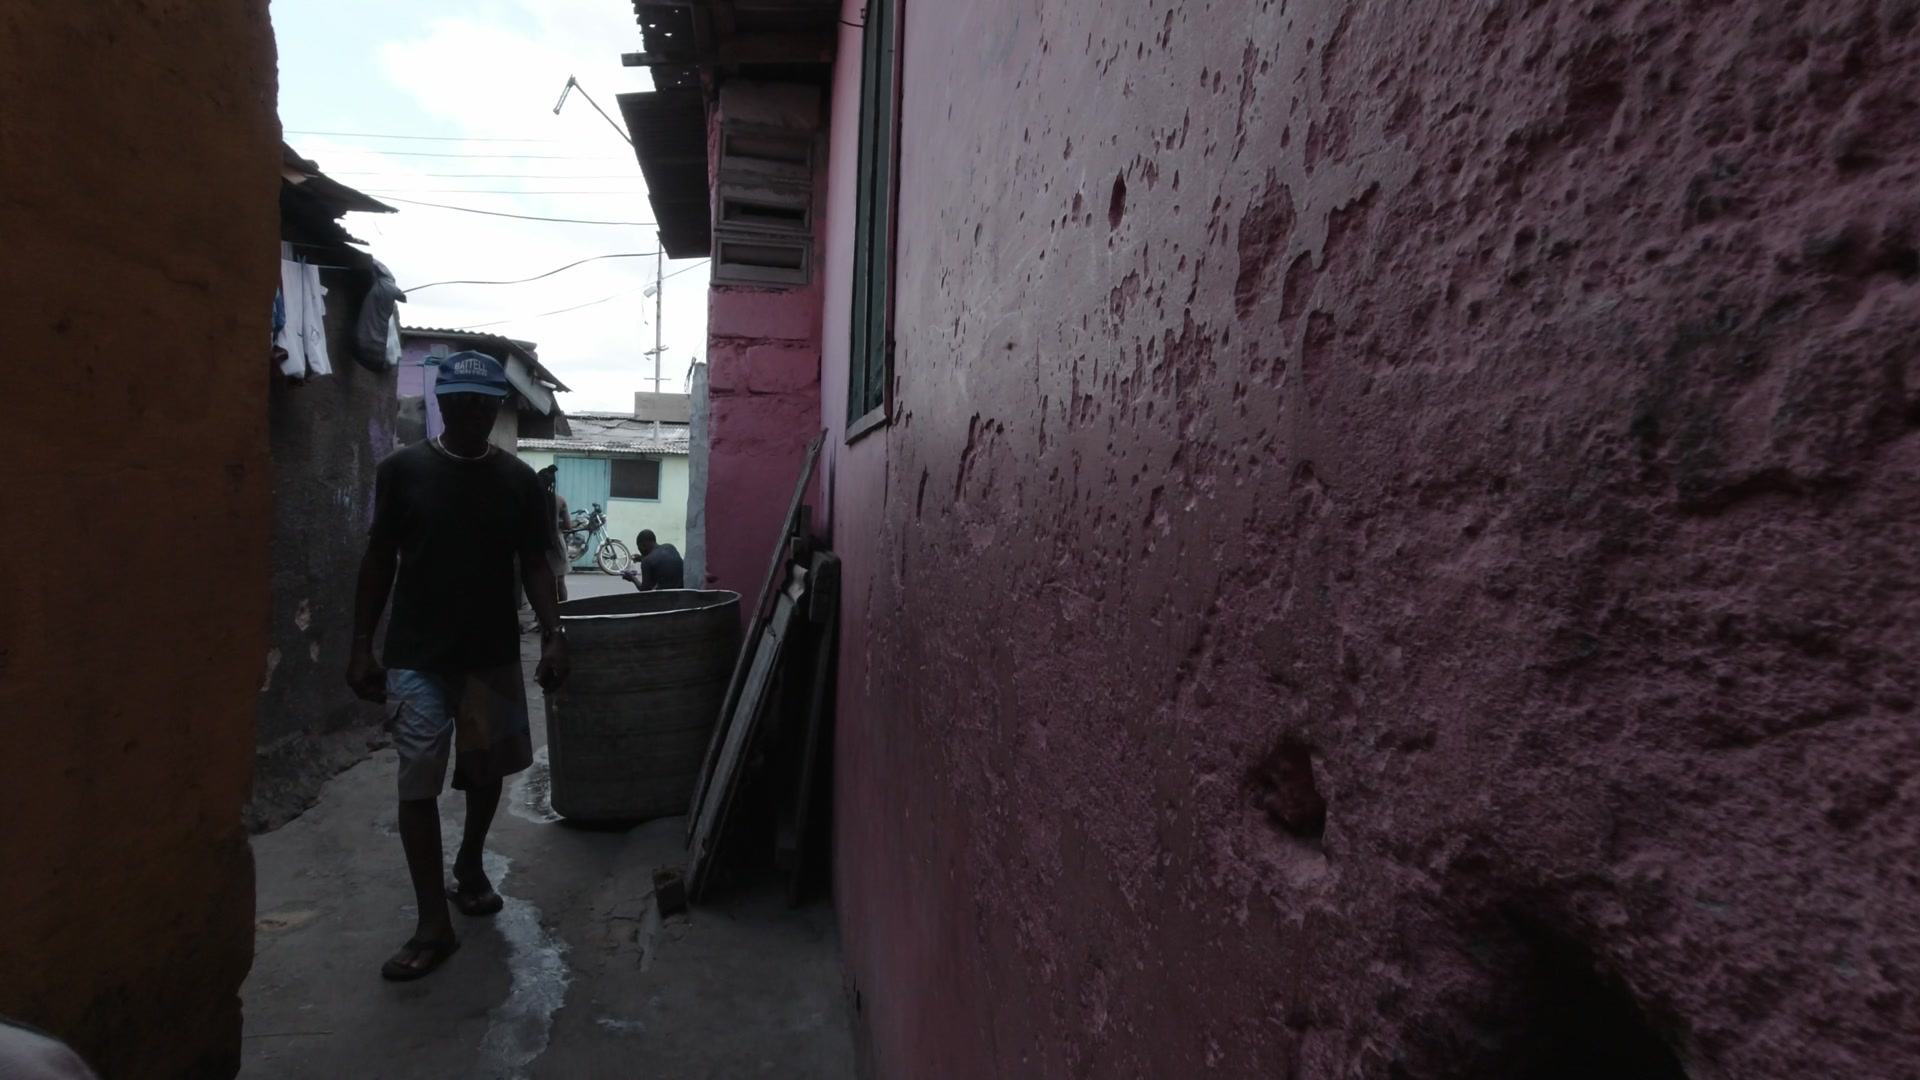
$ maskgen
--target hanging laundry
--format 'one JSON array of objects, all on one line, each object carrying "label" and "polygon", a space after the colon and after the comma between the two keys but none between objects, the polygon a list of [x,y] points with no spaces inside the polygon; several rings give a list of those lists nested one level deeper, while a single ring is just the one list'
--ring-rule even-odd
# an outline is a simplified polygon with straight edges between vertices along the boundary
[{"label": "hanging laundry", "polygon": [[285,311],[284,323],[275,336],[275,345],[287,353],[281,365],[282,374],[297,379],[332,374],[326,341],[324,320],[326,288],[320,283],[319,268],[293,255],[291,244],[282,243],[281,289]]},{"label": "hanging laundry", "polygon": [[291,244],[283,243],[281,265],[281,314],[274,338],[274,346],[284,357],[281,362],[281,374],[296,379],[305,378],[307,371],[304,337],[300,331],[305,290],[301,264],[295,261]]},{"label": "hanging laundry", "polygon": [[355,360],[370,371],[385,372],[400,362],[401,350],[396,304],[406,299],[389,270],[375,259],[373,265],[373,282],[362,302],[355,328],[353,348]]},{"label": "hanging laundry", "polygon": [[329,291],[320,283],[320,269],[302,259],[302,277],[307,292],[303,308],[303,333],[309,376],[319,376],[333,374],[327,346],[324,320],[326,310],[325,297]]}]

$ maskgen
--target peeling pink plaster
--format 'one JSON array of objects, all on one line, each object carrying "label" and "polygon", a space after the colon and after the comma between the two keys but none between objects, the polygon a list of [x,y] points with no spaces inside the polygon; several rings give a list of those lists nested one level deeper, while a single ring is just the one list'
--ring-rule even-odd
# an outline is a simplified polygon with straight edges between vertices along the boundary
[{"label": "peeling pink plaster", "polygon": [[[1608,984],[1641,1030],[1694,1077],[1897,1076],[1920,1060],[1920,810],[1916,574],[1920,537],[1920,218],[1919,47],[1912,4],[1361,2],[907,2],[895,419],[887,431],[828,451],[834,541],[845,562],[836,780],[836,894],[861,1027],[878,1076],[1504,1077],[1548,1067],[1567,984]],[[851,230],[837,229],[824,250],[823,418],[844,431]],[[852,221],[860,36],[844,27],[834,91],[829,221]]]},{"label": "peeling pink plaster", "polygon": [[[751,618],[750,604],[761,587],[808,445],[821,428],[820,339],[822,285],[817,277],[805,287],[765,288],[715,284],[709,296],[709,462],[706,535],[708,587],[736,590],[749,599],[742,605],[742,620]],[[711,176],[718,173],[718,125],[735,116],[747,122],[806,129],[817,126],[819,106],[800,88],[734,83],[724,89],[710,142]],[[816,237],[826,225],[819,207],[815,207]],[[809,504],[821,505],[815,493]]]}]

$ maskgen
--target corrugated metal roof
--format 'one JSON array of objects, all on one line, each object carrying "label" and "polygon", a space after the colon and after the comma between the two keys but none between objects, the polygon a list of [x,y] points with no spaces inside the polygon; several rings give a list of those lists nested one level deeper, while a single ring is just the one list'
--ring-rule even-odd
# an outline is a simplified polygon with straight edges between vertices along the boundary
[{"label": "corrugated metal roof", "polygon": [[669,432],[687,427],[690,419],[642,418],[631,412],[609,412],[586,410],[571,414],[580,419],[583,425],[591,425],[591,430],[618,437],[648,433],[659,427]]},{"label": "corrugated metal roof", "polygon": [[713,94],[727,78],[738,76],[765,82],[801,82],[822,86],[830,80],[841,10],[838,0],[631,0],[645,50],[639,61],[652,68],[655,92],[618,95],[617,99],[645,179],[662,242],[671,257],[683,258],[709,255],[712,243],[709,175],[708,114]]},{"label": "corrugated metal roof", "polygon": [[741,32],[771,32],[821,29],[833,26],[840,17],[841,8],[837,0],[733,0],[733,13],[736,25]]},{"label": "corrugated metal roof", "polygon": [[711,247],[707,115],[702,92],[697,87],[618,95],[617,100],[645,180],[662,243],[670,258],[705,257]]},{"label": "corrugated metal roof", "polygon": [[649,437],[619,440],[584,438],[521,439],[516,443],[521,451],[538,451],[613,456],[647,456],[652,455],[685,456],[690,454],[690,438],[683,433],[676,438],[670,435],[659,438]]},{"label": "corrugated metal roof", "polygon": [[301,157],[283,140],[283,180],[313,197],[335,217],[350,211],[381,213],[397,213],[396,208],[381,202],[357,190],[325,176],[315,162]]},{"label": "corrugated metal roof", "polygon": [[482,345],[504,352],[511,351],[519,353],[522,359],[532,367],[540,378],[551,384],[555,391],[572,392],[539,360],[535,343],[483,332],[448,328],[419,327],[402,325],[401,330],[402,337],[431,338]]}]

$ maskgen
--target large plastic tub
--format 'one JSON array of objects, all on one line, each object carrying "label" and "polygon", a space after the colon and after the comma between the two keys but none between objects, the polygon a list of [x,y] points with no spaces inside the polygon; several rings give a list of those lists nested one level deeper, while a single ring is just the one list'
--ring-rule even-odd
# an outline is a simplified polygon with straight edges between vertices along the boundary
[{"label": "large plastic tub", "polygon": [[551,806],[560,816],[583,821],[635,821],[686,814],[740,647],[739,594],[728,591],[674,590],[582,599],[560,605],[573,668],[565,688],[547,700],[547,735],[551,776]]}]

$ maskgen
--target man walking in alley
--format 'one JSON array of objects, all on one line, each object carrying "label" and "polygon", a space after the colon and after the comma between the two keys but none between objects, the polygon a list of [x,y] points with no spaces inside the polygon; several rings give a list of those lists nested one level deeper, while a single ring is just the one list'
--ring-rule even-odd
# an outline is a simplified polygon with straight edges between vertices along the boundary
[{"label": "man walking in alley", "polygon": [[622,576],[641,591],[648,591],[684,588],[684,567],[681,555],[672,544],[658,544],[652,530],[642,530],[636,538],[636,548],[640,555],[637,567],[623,571]]},{"label": "man walking in alley", "polygon": [[[399,829],[419,912],[415,934],[381,969],[388,980],[416,980],[437,968],[458,946],[448,902],[469,916],[494,915],[504,903],[485,875],[481,853],[506,778],[532,762],[527,707],[520,666],[515,567],[542,630],[543,650],[535,676],[545,690],[557,689],[570,670],[548,556],[553,530],[546,493],[532,469],[487,441],[510,384],[498,360],[479,352],[462,352],[443,360],[435,389],[445,427],[442,436],[395,452],[377,467],[374,516],[358,582],[349,684],[363,700],[394,703],[394,743],[399,755]],[[438,806],[451,752],[455,788],[467,792],[467,814],[450,885],[444,884]],[[374,631],[391,593],[392,605],[382,666],[373,655]]]}]

